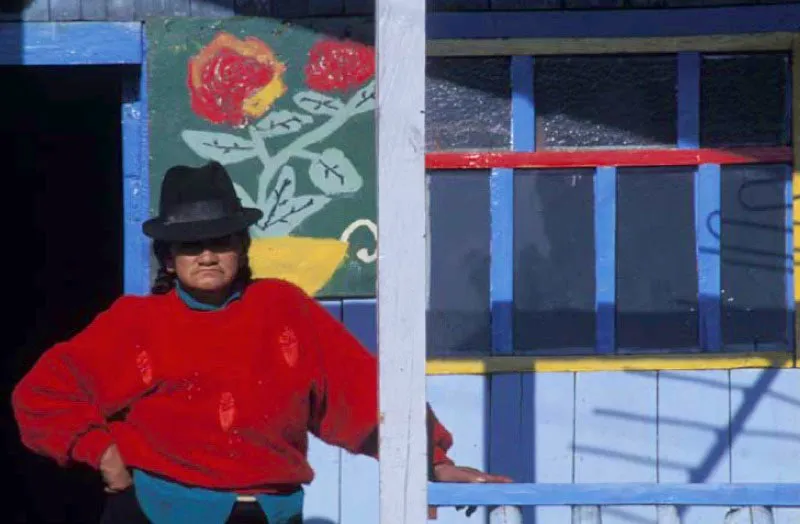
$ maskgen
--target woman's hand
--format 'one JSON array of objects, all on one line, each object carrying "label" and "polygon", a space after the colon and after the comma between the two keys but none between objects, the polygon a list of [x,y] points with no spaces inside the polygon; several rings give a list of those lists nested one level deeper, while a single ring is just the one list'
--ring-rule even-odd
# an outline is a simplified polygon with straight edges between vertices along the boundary
[{"label": "woman's hand", "polygon": [[116,445],[112,443],[106,450],[101,458],[99,468],[106,486],[104,490],[108,493],[118,493],[130,487],[134,483],[131,476]]},{"label": "woman's hand", "polygon": [[[474,468],[447,464],[441,464],[434,467],[434,480],[438,482],[457,483],[512,483],[513,481],[510,477],[485,473]],[[469,517],[477,510],[477,506],[468,506],[465,513]],[[457,511],[465,507],[463,506],[456,506]]]},{"label": "woman's hand", "polygon": [[459,483],[512,483],[512,479],[506,476],[489,474],[470,467],[459,466],[447,464],[440,464],[434,467],[434,478],[436,482]]}]

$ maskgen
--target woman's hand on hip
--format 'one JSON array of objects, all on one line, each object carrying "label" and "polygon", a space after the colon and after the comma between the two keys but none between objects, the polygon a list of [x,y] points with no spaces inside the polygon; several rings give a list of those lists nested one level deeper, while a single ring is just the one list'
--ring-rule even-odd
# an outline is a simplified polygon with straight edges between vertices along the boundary
[{"label": "woman's hand on hip", "polygon": [[108,493],[118,493],[128,488],[133,484],[133,480],[129,471],[125,464],[117,446],[113,444],[106,449],[106,450],[101,458],[99,468],[106,486],[104,490]]}]

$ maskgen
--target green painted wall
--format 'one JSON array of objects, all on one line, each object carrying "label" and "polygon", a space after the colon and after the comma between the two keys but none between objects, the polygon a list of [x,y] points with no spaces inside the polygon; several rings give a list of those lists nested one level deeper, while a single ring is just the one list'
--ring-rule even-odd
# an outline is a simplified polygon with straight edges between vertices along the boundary
[{"label": "green painted wall", "polygon": [[[374,123],[374,51],[371,45],[372,22],[362,19],[315,21],[304,26],[263,18],[235,18],[216,21],[178,18],[147,20],[150,129],[151,214],[158,209],[159,188],[164,173],[172,164],[199,165],[214,159],[226,165],[244,205],[260,207],[266,217],[250,230],[256,245],[261,245],[271,266],[291,264],[324,280],[324,286],[308,285],[317,296],[373,296],[375,289],[375,255],[376,189]],[[304,239],[342,239],[348,229],[352,230],[342,257],[333,240],[284,243],[286,236]]]}]

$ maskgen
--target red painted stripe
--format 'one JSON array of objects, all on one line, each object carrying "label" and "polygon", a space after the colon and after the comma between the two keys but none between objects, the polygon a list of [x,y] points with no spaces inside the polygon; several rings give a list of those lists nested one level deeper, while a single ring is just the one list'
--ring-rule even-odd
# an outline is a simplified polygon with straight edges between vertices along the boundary
[{"label": "red painted stripe", "polygon": [[790,147],[749,147],[745,148],[682,150],[678,149],[544,151],[540,152],[443,152],[427,153],[425,157],[426,168],[433,170],[456,169],[526,168],[573,168],[605,166],[626,167],[671,166],[688,166],[708,163],[717,164],[792,163],[792,151]]}]

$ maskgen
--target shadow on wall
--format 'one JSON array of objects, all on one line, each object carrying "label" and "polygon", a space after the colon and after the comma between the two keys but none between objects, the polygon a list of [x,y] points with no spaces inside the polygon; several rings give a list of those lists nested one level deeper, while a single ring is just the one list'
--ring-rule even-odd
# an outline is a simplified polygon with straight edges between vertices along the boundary
[{"label": "shadow on wall", "polygon": [[[643,472],[649,469],[655,469],[662,482],[767,482],[790,481],[797,475],[774,457],[791,456],[800,448],[800,395],[794,385],[796,370],[765,369],[761,370],[740,370],[733,372],[659,372],[657,389],[661,398],[654,413],[637,412],[635,407],[604,406],[602,401],[595,402],[589,418],[594,419],[593,427],[617,428],[619,432],[627,428],[655,426],[653,431],[641,430],[658,435],[658,449],[655,456],[644,450],[653,449],[645,445],[636,450],[640,443],[628,441],[632,446],[626,446],[624,437],[615,449],[591,443],[592,436],[576,435],[575,460],[607,459],[620,465],[622,469]],[[650,522],[634,512],[618,508],[605,508],[605,512],[627,522]],[[703,396],[702,407],[689,408],[677,399],[687,399],[690,395],[676,393],[680,390],[691,391],[693,396]],[[709,373],[727,376],[727,380],[709,379]],[[681,507],[678,511],[683,514],[694,509]],[[643,373],[627,372],[642,377]]]},{"label": "shadow on wall", "polygon": [[[713,471],[722,461],[726,460],[731,448],[739,438],[751,437],[770,440],[777,446],[780,442],[800,442],[800,431],[797,432],[774,428],[755,428],[747,427],[747,422],[762,400],[772,400],[798,413],[793,418],[800,417],[800,399],[772,390],[771,387],[782,371],[777,369],[767,369],[758,372],[758,376],[752,385],[746,386],[741,384],[712,380],[683,373],[664,371],[659,372],[660,382],[675,381],[691,383],[706,388],[725,391],[730,390],[732,398],[739,399],[732,404],[728,426],[718,426],[711,422],[686,420],[676,417],[635,414],[621,409],[596,408],[593,412],[595,416],[608,419],[608,425],[613,425],[614,421],[622,421],[671,427],[683,427],[715,434],[715,440],[702,461],[694,465],[659,461],[660,465],[673,469],[682,469],[688,473],[688,483],[702,483],[708,481]],[[655,458],[640,455],[606,450],[576,444],[575,451],[592,455],[601,455],[633,463],[656,466],[657,462]]]}]

